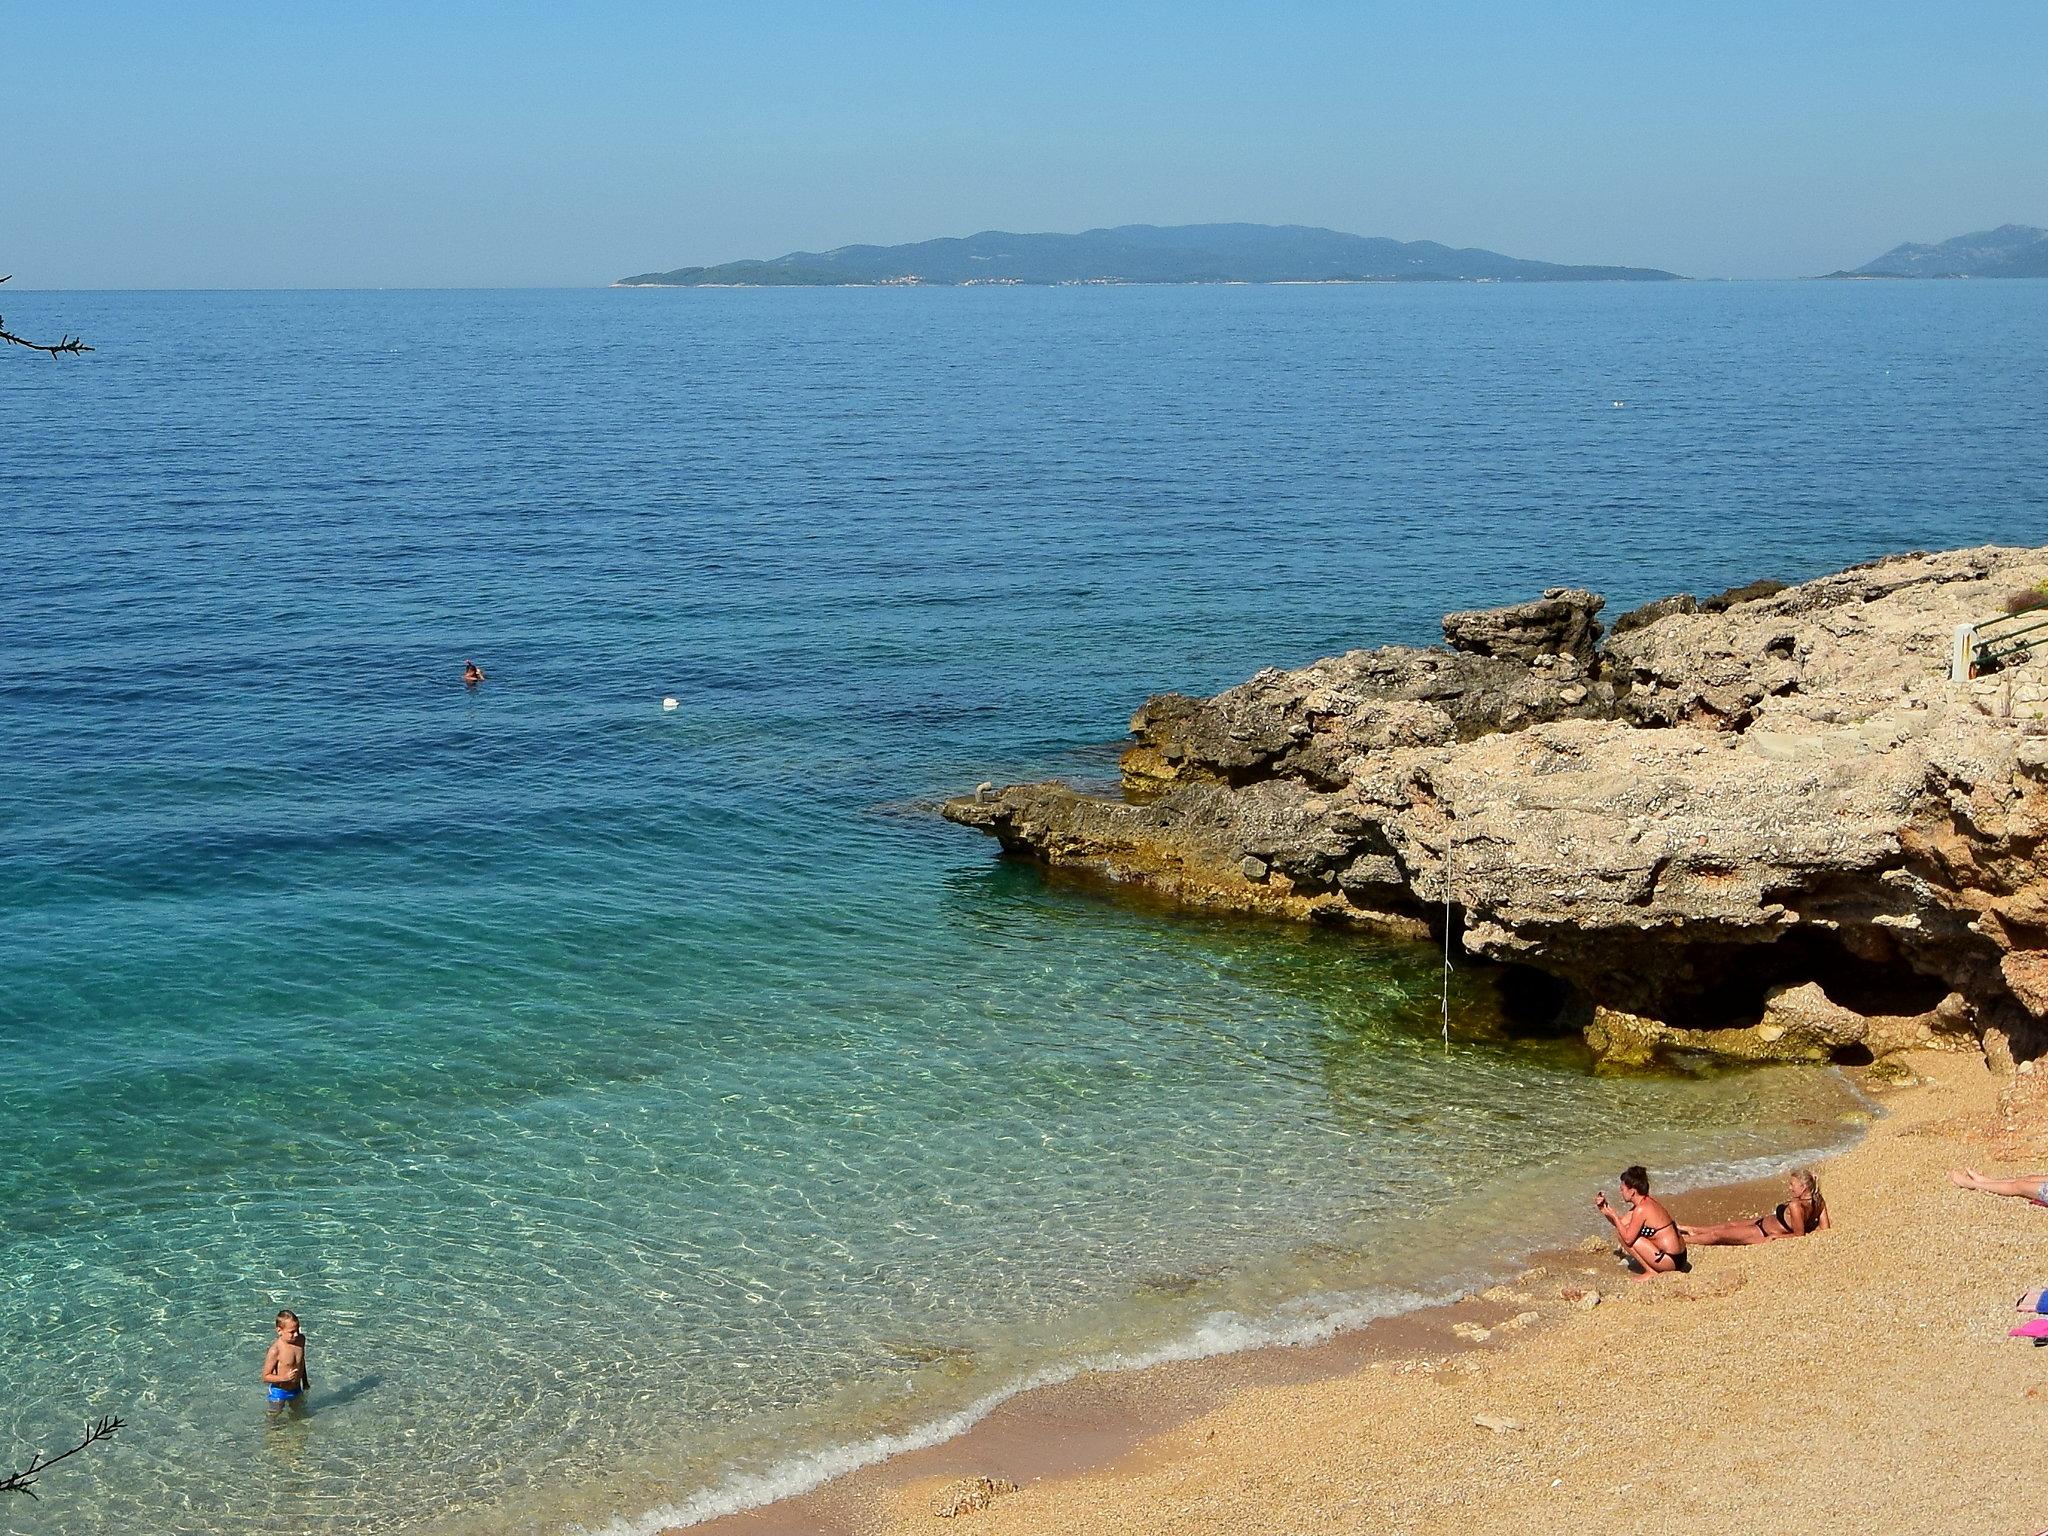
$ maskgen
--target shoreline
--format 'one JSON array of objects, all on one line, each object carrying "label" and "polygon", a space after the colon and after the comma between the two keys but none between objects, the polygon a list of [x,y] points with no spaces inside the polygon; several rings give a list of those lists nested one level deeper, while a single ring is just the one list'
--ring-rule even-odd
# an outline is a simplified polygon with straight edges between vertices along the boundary
[{"label": "shoreline", "polygon": [[[1019,1484],[967,1519],[1006,1533],[1159,1532],[1170,1536],[1308,1527],[1426,1534],[1536,1529],[1624,1528],[1646,1499],[1675,1501],[1769,1487],[1774,1533],[1954,1528],[2039,1529],[2048,1519],[2048,1492],[2030,1491],[2009,1474],[2036,1449],[2048,1395],[2034,1351],[2004,1336],[2014,1295],[2048,1277],[2048,1260],[2035,1257],[2048,1215],[2009,1201],[1949,1189],[1939,1173],[1956,1162],[2003,1165],[2036,1157],[2048,1120],[2048,1079],[1997,1076],[1974,1054],[1915,1053],[1914,1084],[1884,1093],[1884,1112],[1853,1145],[1817,1160],[1836,1223],[1828,1233],[1750,1248],[1697,1249],[1691,1275],[1629,1282],[1597,1236],[1534,1254],[1514,1281],[1308,1346],[1274,1346],[1021,1393],[954,1438],[843,1475],[804,1494],[687,1527],[714,1536],[908,1536],[951,1529],[932,1510],[977,1477]],[[1776,1179],[1675,1195],[1681,1220],[1710,1220],[1775,1204]],[[1826,1474],[1786,1478],[1802,1463]],[[1593,1306],[1564,1293],[1599,1291]]]},{"label": "shoreline", "polygon": [[[1420,277],[1398,276],[1342,278],[1165,280],[1161,279],[1068,279],[1037,281],[986,278],[957,281],[923,280],[889,280],[791,283],[652,283],[613,281],[604,287],[623,290],[684,289],[737,291],[821,289],[1108,288],[1316,287],[1485,286],[1547,287],[1598,284],[1690,283],[1698,280],[1676,273],[1653,277],[1544,278],[1540,277]],[[1797,278],[1756,281],[1809,281]],[[1709,281],[1736,281],[1731,279],[1705,279]]]},{"label": "shoreline", "polygon": [[[1535,1275],[1554,1274],[1563,1288],[1613,1294],[1631,1281],[1600,1239],[1552,1231],[1504,1250],[1479,1277],[1446,1276],[1441,1295],[1414,1295],[1363,1321],[1345,1321],[1341,1311],[1303,1324],[1304,1337],[1279,1337],[1180,1357],[1169,1342],[1156,1358],[1123,1367],[1077,1362],[1069,1375],[1002,1388],[960,1413],[879,1440],[835,1446],[816,1453],[815,1461],[852,1463],[809,1479],[808,1485],[728,1512],[692,1516],[683,1524],[656,1525],[651,1511],[615,1528],[700,1536],[868,1536],[911,1489],[992,1475],[1026,1486],[1045,1480],[1095,1474],[1172,1431],[1248,1393],[1344,1379],[1374,1365],[1414,1358],[1448,1359],[1501,1344],[1535,1325],[1522,1285]],[[1711,1222],[1772,1207],[1783,1194],[1779,1173],[1743,1178],[1713,1177],[1668,1196],[1690,1222]],[[1862,1145],[1869,1123],[1830,1150],[1771,1157],[1788,1168],[1806,1161],[1819,1168]],[[1874,1119],[1885,1112],[1869,1085],[1844,1072],[1843,1087]],[[785,1464],[800,1483],[807,1457]]]}]

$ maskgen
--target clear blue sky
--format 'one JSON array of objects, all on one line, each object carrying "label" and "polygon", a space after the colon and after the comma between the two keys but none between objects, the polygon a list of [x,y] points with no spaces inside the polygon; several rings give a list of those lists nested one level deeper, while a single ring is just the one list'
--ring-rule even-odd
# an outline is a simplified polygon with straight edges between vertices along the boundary
[{"label": "clear blue sky", "polygon": [[2048,5],[2039,0],[1841,4],[1506,3],[1120,3],[570,4],[145,4],[9,0],[0,7],[0,266],[22,286],[579,285],[649,269],[865,241],[885,243],[986,229],[1068,230],[1121,222],[1293,221],[1559,260],[1653,265],[1702,276],[1800,275],[1861,263],[1902,239],[1936,239],[2010,220],[2048,225]]}]

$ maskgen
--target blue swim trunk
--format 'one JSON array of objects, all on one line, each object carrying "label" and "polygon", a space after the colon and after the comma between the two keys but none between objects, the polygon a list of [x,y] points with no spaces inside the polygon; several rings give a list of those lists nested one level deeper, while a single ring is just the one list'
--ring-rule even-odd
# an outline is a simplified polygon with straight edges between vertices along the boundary
[{"label": "blue swim trunk", "polygon": [[296,1401],[301,1395],[301,1390],[271,1384],[268,1388],[268,1400],[271,1405],[278,1405]]}]

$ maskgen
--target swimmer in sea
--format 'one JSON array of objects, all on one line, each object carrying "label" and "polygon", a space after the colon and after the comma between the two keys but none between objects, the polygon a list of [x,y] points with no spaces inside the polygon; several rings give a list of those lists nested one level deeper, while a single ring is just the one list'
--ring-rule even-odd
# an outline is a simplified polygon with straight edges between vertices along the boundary
[{"label": "swimmer in sea", "polygon": [[307,1371],[305,1340],[296,1314],[288,1309],[279,1311],[276,1318],[276,1335],[263,1362],[262,1375],[266,1387],[269,1410],[277,1411],[300,1401],[311,1385]]},{"label": "swimmer in sea", "polygon": [[466,659],[464,663],[463,680],[466,686],[474,687],[486,679],[486,673],[472,660]]}]

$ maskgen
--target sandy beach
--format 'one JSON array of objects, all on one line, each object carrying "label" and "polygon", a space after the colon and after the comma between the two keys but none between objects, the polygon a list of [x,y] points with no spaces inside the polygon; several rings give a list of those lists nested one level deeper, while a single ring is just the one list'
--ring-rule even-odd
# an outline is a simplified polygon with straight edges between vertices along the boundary
[{"label": "sandy beach", "polygon": [[[1252,1532],[1505,1533],[1698,1529],[1780,1533],[2038,1531],[2048,1524],[2048,1490],[2032,1472],[2048,1417],[2048,1357],[2007,1336],[2019,1292],[2048,1282],[2048,1210],[1950,1188],[1943,1172],[1960,1163],[2002,1172],[2041,1164],[2048,1084],[2034,1073],[2001,1079],[1975,1055],[1919,1053],[1909,1059],[1917,1082],[1884,1091],[1885,1114],[1862,1141],[1819,1168],[1835,1226],[1811,1238],[1748,1248],[1695,1249],[1693,1274],[1632,1283],[1595,1236],[1543,1257],[1513,1281],[1460,1303],[1320,1346],[1096,1381],[1017,1401],[960,1439],[842,1480],[802,1499],[696,1529],[737,1536],[795,1533],[1170,1533],[1181,1536]],[[1682,1221],[1773,1203],[1774,1188],[1753,1186],[1674,1199]]]}]

